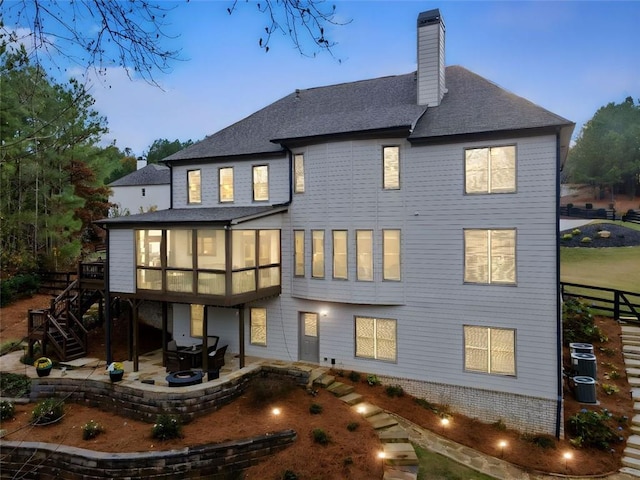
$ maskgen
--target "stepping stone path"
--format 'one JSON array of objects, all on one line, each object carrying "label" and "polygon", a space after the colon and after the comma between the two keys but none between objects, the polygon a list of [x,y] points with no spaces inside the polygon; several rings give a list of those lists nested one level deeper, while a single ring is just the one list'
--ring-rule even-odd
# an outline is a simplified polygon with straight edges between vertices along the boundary
[{"label": "stepping stone path", "polygon": [[386,413],[379,407],[364,401],[362,395],[354,392],[354,387],[335,380],[333,376],[326,374],[327,369],[319,368],[313,371],[310,377],[311,388],[322,387],[333,393],[371,424],[378,434],[383,447],[383,456],[380,460],[385,464],[383,480],[417,480],[418,460],[414,447],[409,441],[409,434],[398,422],[394,417]]},{"label": "stepping stone path", "polygon": [[631,430],[634,434],[628,438],[622,461],[623,468],[619,471],[634,477],[640,478],[640,327],[636,326],[623,324],[621,327],[622,351],[626,368],[626,372],[629,384],[632,388],[632,397],[634,401],[634,410],[635,414],[631,423]]}]

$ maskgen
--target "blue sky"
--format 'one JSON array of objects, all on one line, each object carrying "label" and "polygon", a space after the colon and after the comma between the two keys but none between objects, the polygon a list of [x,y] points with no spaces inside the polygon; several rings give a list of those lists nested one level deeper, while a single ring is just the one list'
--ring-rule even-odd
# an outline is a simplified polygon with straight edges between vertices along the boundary
[{"label": "blue sky", "polygon": [[325,53],[313,58],[301,57],[288,39],[278,33],[274,34],[268,54],[258,47],[258,39],[265,25],[265,18],[255,13],[255,5],[239,2],[237,11],[230,17],[226,11],[232,1],[192,1],[188,3],[181,2],[168,16],[168,32],[178,36],[168,46],[181,49],[182,62],[174,62],[170,73],[155,76],[163,90],[139,80],[130,81],[122,69],[109,69],[105,81],[92,85],[90,93],[96,100],[95,108],[107,118],[110,132],[106,140],[114,140],[119,148],[129,147],[135,155],[142,155],[157,138],[198,140],[223,128],[299,88],[306,88],[410,72],[416,70],[416,20],[420,12],[439,7],[446,26],[446,64],[464,66],[510,91],[575,122],[575,136],[598,108],[610,102],[619,103],[627,97],[640,98],[640,2],[534,1],[469,2],[395,1],[335,1],[338,18],[352,23],[330,29],[328,36],[339,43],[334,49],[335,59]]}]

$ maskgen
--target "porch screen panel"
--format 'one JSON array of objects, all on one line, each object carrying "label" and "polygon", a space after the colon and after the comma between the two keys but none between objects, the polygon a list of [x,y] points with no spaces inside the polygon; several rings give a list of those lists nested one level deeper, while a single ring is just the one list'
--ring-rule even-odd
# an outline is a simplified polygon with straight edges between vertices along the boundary
[{"label": "porch screen panel", "polygon": [[260,268],[259,273],[259,277],[258,288],[264,288],[280,285],[280,267],[271,267],[267,268]]},{"label": "porch screen panel", "polygon": [[226,265],[225,257],[226,247],[225,234],[224,230],[204,229],[197,231],[197,244],[198,248],[197,265],[199,269],[205,269],[226,270]]},{"label": "porch screen panel", "polygon": [[232,267],[234,270],[253,267],[256,267],[256,234],[255,230],[234,230],[232,233]]},{"label": "porch screen panel", "polygon": [[162,289],[162,270],[137,269],[136,276],[137,289],[158,290]]},{"label": "porch screen panel", "polygon": [[160,256],[161,252],[160,247],[161,249],[162,230],[136,230],[136,263],[138,266],[153,267],[161,267],[161,260]]},{"label": "porch screen panel", "polygon": [[198,272],[198,293],[202,294],[217,295],[225,295],[226,291],[225,273]]},{"label": "porch screen panel", "polygon": [[193,267],[192,248],[192,231],[184,229],[171,229],[167,231],[167,268],[185,268],[192,269]]},{"label": "porch screen panel", "polygon": [[238,294],[257,290],[256,289],[255,270],[245,270],[247,271],[233,272],[232,275],[232,294]]},{"label": "porch screen panel", "polygon": [[259,265],[262,266],[271,265],[280,263],[280,230],[259,230]]},{"label": "porch screen panel", "polygon": [[167,270],[166,273],[167,290],[175,292],[180,292],[189,293],[193,292],[193,271],[189,271]]}]

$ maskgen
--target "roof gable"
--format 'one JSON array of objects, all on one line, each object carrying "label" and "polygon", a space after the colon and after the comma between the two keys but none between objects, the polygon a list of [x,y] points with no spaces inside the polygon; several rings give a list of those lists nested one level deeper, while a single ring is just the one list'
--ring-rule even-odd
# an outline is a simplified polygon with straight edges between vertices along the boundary
[{"label": "roof gable", "polygon": [[109,184],[110,187],[129,186],[160,185],[169,185],[170,181],[170,169],[164,165],[150,164],[125,176]]}]

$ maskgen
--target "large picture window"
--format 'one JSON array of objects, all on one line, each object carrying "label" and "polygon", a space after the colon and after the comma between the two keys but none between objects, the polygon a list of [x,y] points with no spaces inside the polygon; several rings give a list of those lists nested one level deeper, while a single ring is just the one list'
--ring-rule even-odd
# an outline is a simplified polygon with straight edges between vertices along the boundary
[{"label": "large picture window", "polygon": [[303,154],[294,154],[294,193],[303,193],[305,190],[304,164],[304,158]]},{"label": "large picture window", "polygon": [[250,342],[252,345],[267,346],[267,312],[265,308],[250,308]]},{"label": "large picture window", "polygon": [[400,230],[383,230],[383,279],[399,281],[401,280],[400,260]]},{"label": "large picture window", "polygon": [[397,333],[396,335],[397,321],[394,319],[384,319],[365,317],[355,317],[355,337],[356,349],[355,353],[356,357],[370,358],[372,359],[390,361],[396,361],[397,355]]},{"label": "large picture window", "polygon": [[201,170],[191,170],[187,172],[188,190],[188,204],[197,204],[201,203]]},{"label": "large picture window", "polygon": [[325,232],[322,230],[312,230],[312,277],[317,278],[324,278],[325,274],[325,269],[324,236]]},{"label": "large picture window", "polygon": [[491,284],[516,284],[516,229],[496,229],[492,230],[474,229],[464,229],[464,282],[468,283]]},{"label": "large picture window", "polygon": [[465,193],[472,194],[509,193],[516,191],[516,146],[507,146],[469,149],[465,150]]},{"label": "large picture window", "polygon": [[305,230],[294,230],[294,275],[300,277],[305,277]]},{"label": "large picture window", "polygon": [[347,257],[348,259],[347,242],[347,230],[337,230],[332,232],[333,234],[333,278],[340,279],[348,279],[348,264]]},{"label": "large picture window", "polygon": [[268,201],[269,199],[268,165],[262,165],[260,166],[253,166],[253,201]]},{"label": "large picture window", "polygon": [[370,230],[356,230],[356,251],[357,273],[357,280],[364,281],[373,281],[373,232]]},{"label": "large picture window", "polygon": [[466,325],[464,329],[465,359],[465,371],[480,372],[499,375],[515,375],[516,371],[515,362],[515,330],[508,329],[473,326]]},{"label": "large picture window", "polygon": [[219,200],[221,203],[232,202],[234,201],[234,181],[233,168],[231,167],[219,168]]},{"label": "large picture window", "polygon": [[400,188],[400,148],[397,146],[387,146],[383,148],[383,188],[386,190],[395,190]]}]

